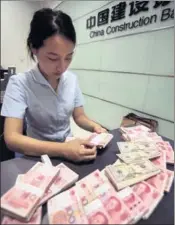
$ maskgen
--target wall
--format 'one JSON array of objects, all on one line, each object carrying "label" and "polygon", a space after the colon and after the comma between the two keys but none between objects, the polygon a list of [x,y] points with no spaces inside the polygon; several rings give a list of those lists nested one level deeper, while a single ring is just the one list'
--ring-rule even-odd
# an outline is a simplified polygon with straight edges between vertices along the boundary
[{"label": "wall", "polygon": [[85,110],[89,117],[100,123],[109,129],[113,129],[119,127],[122,117],[128,113],[133,112],[141,116],[157,119],[159,123],[158,133],[174,140],[174,54],[173,50],[174,44],[174,29],[172,28],[137,34],[129,36],[124,36],[120,38],[106,39],[99,41],[86,43],[84,33],[87,19],[92,15],[96,14],[102,9],[104,5],[111,4],[111,2],[116,3],[117,1],[65,1],[60,4],[58,8],[69,14],[73,19],[78,36],[78,44],[76,50],[74,59],[71,65],[71,70],[76,73],[79,79],[80,85],[85,98]]},{"label": "wall", "polygon": [[55,8],[59,5],[61,5],[59,4],[63,1],[48,0],[50,1],[46,0],[41,0],[43,1],[36,1],[34,2],[38,2],[40,8],[45,8],[49,7],[53,9],[54,8]]},{"label": "wall", "polygon": [[[170,138],[174,139],[174,86],[173,82],[174,76],[174,30],[172,28],[120,37],[122,38],[105,39],[95,42],[91,41],[87,43],[86,39],[88,34],[85,31],[86,20],[92,15],[96,14],[107,6],[118,1],[38,1],[34,2],[10,1],[3,1],[1,5],[1,58],[2,66],[17,66],[17,72],[25,70],[33,65],[27,56],[25,43],[28,32],[29,25],[33,12],[39,8],[46,7],[54,8],[58,5],[57,9],[61,9],[67,13],[72,17],[77,32],[78,40],[78,44],[75,52],[75,56],[70,69],[77,74],[85,100],[85,110],[89,117],[98,122],[109,129],[113,129],[119,127],[122,117],[131,111],[139,115],[156,119],[159,123],[159,133]],[[10,23],[10,29],[6,26]]]},{"label": "wall", "polygon": [[27,53],[26,44],[27,34],[28,36],[30,22],[32,18],[34,11],[38,10],[41,6],[37,3],[39,2],[21,1],[1,1],[1,65],[6,68],[9,66],[15,66],[17,70],[17,72],[21,72],[24,71],[29,68],[33,65],[32,61],[29,58]]}]

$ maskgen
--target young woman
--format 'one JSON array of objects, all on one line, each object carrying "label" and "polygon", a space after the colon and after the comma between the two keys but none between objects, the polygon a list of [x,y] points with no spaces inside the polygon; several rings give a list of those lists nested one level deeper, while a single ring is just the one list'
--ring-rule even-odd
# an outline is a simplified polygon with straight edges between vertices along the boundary
[{"label": "young woman", "polygon": [[[50,156],[61,156],[75,161],[90,160],[96,158],[96,149],[86,141],[77,139],[66,143],[64,142],[66,137],[71,136],[70,123],[71,114],[75,121],[81,128],[94,132],[105,132],[105,129],[98,124],[90,120],[85,114],[83,108],[83,98],[76,76],[71,72],[67,70],[73,56],[76,43],[76,33],[70,17],[66,14],[60,11],[54,11],[48,8],[39,10],[35,13],[31,22],[29,35],[27,41],[28,50],[32,59],[37,59],[37,63],[36,67],[22,74],[12,76],[9,81],[4,98],[1,115],[6,117],[4,133],[6,143],[8,147],[14,151],[28,155],[38,155],[47,154]],[[27,136],[23,136],[23,125],[26,121],[27,131]]]}]

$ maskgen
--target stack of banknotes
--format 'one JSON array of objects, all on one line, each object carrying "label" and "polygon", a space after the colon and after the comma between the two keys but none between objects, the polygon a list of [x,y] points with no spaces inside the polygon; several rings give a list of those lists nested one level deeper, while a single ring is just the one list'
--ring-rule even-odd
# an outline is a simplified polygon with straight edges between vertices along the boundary
[{"label": "stack of banknotes", "polygon": [[[174,152],[169,143],[159,139],[155,134],[151,137],[150,132],[147,128],[140,126],[130,128],[125,128],[121,132],[129,138],[132,133],[140,132],[139,136],[139,140],[135,139],[131,141],[129,139],[125,142],[117,142],[120,153],[115,157],[118,158],[114,164],[108,165],[101,171],[96,170],[79,181],[79,175],[62,163],[54,167],[47,155],[41,156],[41,162],[36,163],[27,173],[18,175],[15,185],[1,197],[1,210],[4,216],[0,224],[40,224],[42,217],[42,204],[47,203],[48,224],[135,224],[141,219],[148,219],[163,197],[165,192],[169,192],[174,179],[174,172],[167,169],[167,163],[173,163],[174,159],[172,157]],[[148,136],[148,139],[142,139]]]},{"label": "stack of banknotes", "polygon": [[[102,171],[96,170],[82,179],[76,182],[76,178],[76,174],[68,168],[62,164],[63,167],[69,170],[65,175],[61,168],[58,176],[63,181],[57,182],[57,194],[55,192],[47,197],[47,211],[49,224],[127,224],[134,224],[141,219],[147,219],[161,200],[166,187],[165,174],[158,173],[157,175],[149,178],[144,181],[136,182],[121,189],[117,190],[115,186],[106,175],[106,168]],[[2,224],[40,224],[42,216],[41,202],[44,195],[39,192],[34,192],[33,188],[41,187],[43,185],[36,185],[36,181],[33,181],[30,186],[22,183],[21,178],[16,182],[15,187],[20,187],[21,189],[16,189],[15,193],[16,194],[10,196],[10,192],[8,192],[1,198],[1,208],[4,208],[4,201],[8,206],[9,215],[7,211],[3,211],[5,215],[2,221]],[[30,204],[32,209],[31,217],[25,220],[23,214],[22,217],[17,217],[14,213],[14,208],[22,213],[27,209]],[[75,182],[74,186],[60,193],[68,184],[72,178],[72,183]],[[134,174],[129,170],[125,183],[129,181]],[[119,168],[123,164],[120,160],[117,160],[114,166]],[[169,185],[170,187],[174,178],[171,178],[171,182],[169,178]],[[24,189],[21,195],[19,191],[19,190]],[[155,167],[152,172],[156,172]],[[138,174],[136,172],[137,178],[139,178]],[[119,179],[122,179],[119,173]],[[143,176],[142,172],[139,176]],[[51,188],[54,183],[49,186]],[[38,199],[37,204],[35,199]],[[11,213],[13,207],[13,214]],[[173,176],[173,173],[169,176]],[[34,205],[38,205],[35,208]]]},{"label": "stack of banknotes", "polygon": [[[153,154],[153,152],[158,151],[159,151],[161,155],[165,153],[166,163],[169,164],[174,164],[174,151],[171,146],[169,142],[163,140],[158,134],[154,132],[150,132],[150,129],[142,125],[137,125],[139,126],[125,128],[127,127],[121,127],[120,129],[123,139],[127,142],[118,142],[118,147],[121,153],[130,152],[142,150],[142,154],[152,152],[149,154]],[[160,159],[160,156],[156,158]]]},{"label": "stack of banknotes", "polygon": [[[157,169],[153,164],[151,168],[144,168],[150,170],[143,172],[139,162],[137,166],[140,171],[133,173],[133,171],[127,170],[127,176],[124,170],[120,172],[117,178],[116,174],[114,178],[117,181],[121,181],[123,176],[123,183],[128,184],[119,190],[108,176],[106,168],[102,171],[97,170],[77,182],[74,187],[50,199],[47,204],[48,212],[48,219],[50,224],[127,224],[134,224],[141,219],[147,219],[152,213],[160,201],[162,200],[166,185],[164,179],[165,174],[161,174],[159,168]],[[127,166],[127,165],[118,160],[115,164],[116,167]],[[171,182],[169,179],[169,185],[171,186],[173,181],[171,177]],[[132,183],[131,180],[134,176],[137,177]],[[173,171],[170,175],[173,176]],[[145,174],[149,172],[149,175]],[[143,181],[143,176],[145,180]],[[135,168],[136,170],[136,163]]]},{"label": "stack of banknotes", "polygon": [[[113,135],[109,133],[102,133],[98,134],[96,133],[92,133],[92,135],[91,133],[87,139],[89,142],[95,146],[100,149],[104,148],[109,144],[113,137]],[[68,137],[67,139],[66,137],[66,142],[76,139],[76,137]]]},{"label": "stack of banknotes", "polygon": [[79,175],[70,169],[62,163],[56,166],[52,166],[50,160],[47,155],[42,156],[42,162],[44,159],[46,163],[38,162],[30,169],[27,173],[18,175],[16,182],[13,187],[4,194],[1,198],[1,211],[5,216],[3,217],[2,224],[17,224],[22,223],[22,224],[26,223],[31,224],[40,224],[41,218],[41,206],[45,203],[51,198],[55,195],[73,185],[78,179]]}]

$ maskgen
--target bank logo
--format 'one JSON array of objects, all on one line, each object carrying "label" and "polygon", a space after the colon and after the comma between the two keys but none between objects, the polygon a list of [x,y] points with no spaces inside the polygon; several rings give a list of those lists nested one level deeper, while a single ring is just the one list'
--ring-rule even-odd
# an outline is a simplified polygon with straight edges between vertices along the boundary
[{"label": "bank logo", "polygon": [[[163,9],[160,20],[161,22],[165,21],[170,18],[174,19],[174,8],[173,10],[169,8],[163,8],[167,6],[172,2],[170,1],[155,1],[151,4],[150,1],[131,1],[133,2],[122,1],[115,5],[110,8],[107,8],[99,12],[96,16],[94,15],[89,17],[86,21],[86,28],[87,30],[91,30],[97,27],[97,28],[101,28],[101,27],[110,23],[111,25],[115,22],[118,21],[122,21],[127,17],[132,18],[136,15],[144,13],[142,12],[147,12],[151,9],[150,4],[152,5],[153,9],[156,9],[161,7]],[[126,21],[122,24],[115,26],[108,26],[106,29],[106,34],[114,33],[118,31],[124,31],[130,29],[148,25],[157,22],[157,15],[155,14],[148,17],[142,16],[138,19],[134,21],[126,23]],[[97,35],[97,31],[94,31],[90,32],[90,37],[101,36],[105,34],[105,30],[101,29],[102,30],[98,30],[98,35]]]}]

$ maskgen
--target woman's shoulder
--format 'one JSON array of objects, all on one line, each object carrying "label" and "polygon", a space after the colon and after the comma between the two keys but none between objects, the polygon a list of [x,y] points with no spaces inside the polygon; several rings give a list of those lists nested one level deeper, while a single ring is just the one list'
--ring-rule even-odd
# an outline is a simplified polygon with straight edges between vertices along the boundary
[{"label": "woman's shoulder", "polygon": [[18,85],[26,84],[30,78],[31,72],[31,70],[25,72],[14,74],[16,75],[12,75],[9,80],[10,82]]}]

